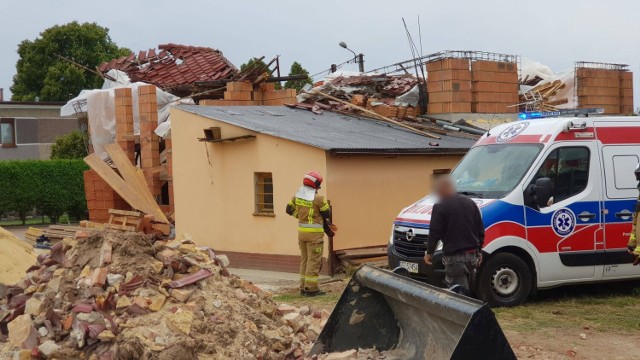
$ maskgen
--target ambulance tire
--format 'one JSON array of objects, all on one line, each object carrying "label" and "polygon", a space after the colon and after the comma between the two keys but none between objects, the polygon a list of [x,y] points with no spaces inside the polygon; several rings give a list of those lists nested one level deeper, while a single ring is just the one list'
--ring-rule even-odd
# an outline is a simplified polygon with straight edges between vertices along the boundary
[{"label": "ambulance tire", "polygon": [[481,268],[478,280],[477,291],[479,297],[493,307],[504,307],[520,305],[526,301],[531,292],[533,281],[530,268],[525,261],[515,254],[505,252],[496,254],[490,257],[486,261]]}]

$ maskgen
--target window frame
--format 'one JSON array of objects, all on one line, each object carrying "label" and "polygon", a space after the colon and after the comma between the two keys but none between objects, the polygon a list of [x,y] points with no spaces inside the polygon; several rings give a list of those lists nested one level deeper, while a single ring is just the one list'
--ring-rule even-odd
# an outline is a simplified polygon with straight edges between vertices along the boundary
[{"label": "window frame", "polygon": [[[541,168],[545,165],[550,156],[555,152],[558,152],[557,162],[555,166],[556,168],[556,174],[555,179],[552,179],[554,186],[553,200],[554,204],[570,199],[581,194],[586,191],[589,186],[590,182],[591,163],[592,157],[591,158],[592,153],[591,149],[587,146],[581,145],[570,145],[566,146],[560,146],[556,147],[547,153],[545,157],[542,160],[542,162],[534,174],[537,174],[539,173]],[[587,177],[587,181],[584,187],[581,191],[574,193],[562,199],[556,199],[556,188],[558,176],[559,172],[557,170],[560,164],[561,154],[563,149],[583,149],[587,151],[587,167],[586,171]],[[535,175],[534,176],[531,183],[532,185],[537,178]]]},{"label": "window frame", "polygon": [[[0,147],[3,148],[13,148],[17,147],[16,130],[16,125],[15,118],[0,118]],[[12,142],[10,143],[6,143],[2,142],[3,137],[2,130],[2,124],[10,124],[11,130],[11,136]]]},{"label": "window frame", "polygon": [[[254,216],[262,216],[275,217],[275,210],[273,173],[269,172],[254,172]],[[265,185],[271,185],[271,192],[266,192]],[[271,197],[271,202],[268,202],[264,199],[270,195]],[[264,181],[270,178],[270,182]]]}]

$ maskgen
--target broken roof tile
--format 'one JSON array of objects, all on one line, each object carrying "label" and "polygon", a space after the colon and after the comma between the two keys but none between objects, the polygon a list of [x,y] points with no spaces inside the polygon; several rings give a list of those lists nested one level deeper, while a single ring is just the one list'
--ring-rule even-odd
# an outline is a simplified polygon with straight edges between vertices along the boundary
[{"label": "broken roof tile", "polygon": [[181,45],[169,43],[157,46],[160,51],[156,54],[156,49],[151,49],[147,51],[140,51],[137,56],[133,53],[129,55],[103,63],[98,68],[102,73],[112,69],[116,69],[127,73],[133,82],[139,81],[153,84],[163,89],[188,85],[192,85],[196,81],[214,81],[228,78],[238,73],[238,69],[224,57],[221,51],[212,48]]}]

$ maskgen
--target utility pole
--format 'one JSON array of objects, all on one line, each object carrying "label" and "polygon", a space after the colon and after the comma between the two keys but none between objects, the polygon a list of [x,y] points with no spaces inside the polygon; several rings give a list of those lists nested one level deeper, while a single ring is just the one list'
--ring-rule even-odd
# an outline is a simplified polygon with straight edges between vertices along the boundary
[{"label": "utility pole", "polygon": [[357,55],[357,60],[359,67],[359,71],[360,73],[364,73],[365,72],[364,67],[364,55],[361,53]]}]

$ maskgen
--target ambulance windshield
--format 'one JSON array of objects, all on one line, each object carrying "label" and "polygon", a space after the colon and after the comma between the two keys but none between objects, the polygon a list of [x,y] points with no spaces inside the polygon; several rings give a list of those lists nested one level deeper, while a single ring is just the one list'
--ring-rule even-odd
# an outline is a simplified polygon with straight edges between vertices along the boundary
[{"label": "ambulance windshield", "polygon": [[516,185],[520,182],[542,149],[542,144],[494,144],[492,145],[478,146],[471,149],[453,171],[451,175],[457,184],[458,192],[477,198],[500,198],[505,196],[513,190]]}]

